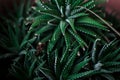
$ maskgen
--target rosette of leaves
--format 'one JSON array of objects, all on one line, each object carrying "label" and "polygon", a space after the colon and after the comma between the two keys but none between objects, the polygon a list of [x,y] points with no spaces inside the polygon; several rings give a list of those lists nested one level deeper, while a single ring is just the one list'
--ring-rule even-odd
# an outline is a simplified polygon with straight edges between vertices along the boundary
[{"label": "rosette of leaves", "polygon": [[120,71],[120,53],[119,55],[120,51],[120,47],[118,47],[119,41],[115,40],[114,40],[107,44],[107,43],[102,47],[99,46],[98,49],[96,45],[97,45],[97,41],[101,40],[99,39],[97,39],[94,43],[92,51],[91,50],[90,55],[92,59],[91,58],[91,63],[89,63],[90,65],[89,64],[89,69],[93,69],[98,71],[101,73],[97,75],[92,78],[96,80],[97,79],[103,80],[101,79],[113,80],[117,80],[118,78],[117,76],[116,78],[114,77],[118,74],[115,73],[118,73],[119,75]]},{"label": "rosette of leaves", "polygon": [[44,2],[41,0],[36,0],[36,4],[38,5],[32,8],[37,12],[38,12],[38,16],[35,17],[33,23],[31,27],[31,30],[37,29],[38,31],[34,33],[36,34],[40,34],[41,36],[41,42],[44,42],[49,41],[48,46],[48,52],[50,52],[54,48],[58,41],[60,44],[62,40],[65,43],[62,45],[66,44],[66,47],[70,47],[70,43],[71,45],[73,42],[73,41],[77,43],[75,44],[80,44],[81,47],[84,51],[87,46],[88,48],[88,46],[87,42],[92,41],[93,41],[97,38],[101,38],[104,42],[105,39],[102,37],[105,35],[101,34],[105,31],[108,31],[107,27],[104,24],[100,18],[100,16],[93,12],[95,12],[100,11],[96,9],[95,6],[94,0],[89,0],[85,2],[84,0],[50,0],[46,2]]}]

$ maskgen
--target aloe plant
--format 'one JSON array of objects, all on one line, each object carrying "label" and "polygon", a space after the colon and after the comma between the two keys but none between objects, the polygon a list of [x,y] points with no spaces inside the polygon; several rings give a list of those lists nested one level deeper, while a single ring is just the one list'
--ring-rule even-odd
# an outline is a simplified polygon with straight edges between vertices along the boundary
[{"label": "aloe plant", "polygon": [[103,79],[102,77],[106,78],[108,80],[114,80],[118,79],[117,77],[116,79],[114,74],[117,72],[119,73],[120,71],[120,61],[119,63],[120,57],[120,53],[119,55],[120,51],[120,47],[119,47],[116,45],[120,42],[116,40],[111,41],[110,43],[106,43],[106,44],[99,48],[98,46],[97,48],[97,41],[100,41],[100,39],[96,39],[96,40],[93,45],[93,47],[90,53],[89,52],[91,59],[92,57],[91,62],[89,66],[89,69],[91,69],[99,71],[100,72],[99,76],[98,74],[96,78],[95,75],[93,79],[96,79],[94,78],[102,80]]},{"label": "aloe plant", "polygon": [[[118,78],[115,74],[120,72],[120,61],[119,63],[120,58],[119,51],[120,53],[120,48],[117,48],[118,41],[111,41],[110,43],[106,43],[103,47],[96,47],[101,45],[97,45],[97,41],[101,40],[100,39],[96,39],[96,41],[94,42],[92,50],[89,52],[90,51],[81,52],[80,46],[76,46],[76,47],[70,49],[65,47],[64,46],[63,51],[55,50],[48,54],[45,48],[44,47],[44,52],[40,53],[40,55],[36,57],[35,55],[37,51],[32,49],[26,52],[25,55],[26,55],[24,65],[18,66],[18,62],[14,62],[17,64],[12,65],[12,72],[14,71],[15,76],[23,76],[23,73],[21,74],[16,75],[16,74],[21,72],[15,70],[17,70],[23,71],[23,70],[27,72],[24,72],[24,76],[30,74],[31,68],[32,69],[33,73],[31,74],[36,73],[30,77],[32,77],[39,80],[39,79],[42,80],[46,79],[53,80],[73,80],[82,79],[80,80],[89,79],[95,80],[97,79],[101,80],[104,79],[113,80],[117,80]],[[41,58],[40,63],[37,62],[39,62],[38,58]],[[26,60],[29,61],[29,60],[33,62],[31,63],[32,62],[26,62]],[[26,80],[28,76],[23,79],[24,80]],[[34,61],[31,60],[35,60],[36,63],[35,64]],[[32,68],[31,67],[35,67],[34,69]],[[29,80],[34,79],[32,78]],[[26,65],[27,67],[27,68],[25,67]],[[22,68],[23,66],[24,68],[24,69]],[[34,77],[36,75],[36,78]],[[33,65],[33,63],[34,63],[34,66]],[[27,66],[30,65],[32,66]],[[43,55],[45,56],[42,56]],[[45,64],[42,64],[43,63]],[[39,66],[40,65],[42,66]],[[26,71],[27,70],[29,71]],[[36,66],[35,65],[36,64]]]},{"label": "aloe plant", "polygon": [[47,55],[46,59],[45,57],[46,63],[42,66],[38,68],[38,74],[41,73],[43,74],[45,79],[54,80],[71,80],[82,79],[95,74],[97,74],[99,73],[95,70],[84,70],[84,68],[88,63],[90,60],[90,58],[86,56],[84,59],[79,62],[76,62],[77,58],[78,58],[77,55],[79,52],[79,50],[80,46],[78,46],[71,51],[68,51],[70,50],[65,48],[65,46],[63,50],[61,53],[62,54],[60,57],[60,54],[58,50],[57,49],[51,53],[50,52],[50,56],[49,57],[47,53],[46,55]]},{"label": "aloe plant", "polygon": [[91,0],[84,2],[84,0],[75,0],[77,1],[71,0],[51,0],[47,2],[44,3],[42,0],[36,0],[36,3],[38,5],[32,8],[36,11],[34,12],[38,12],[37,16],[35,17],[32,25],[31,26],[31,30],[37,29],[38,31],[34,33],[36,34],[40,34],[41,36],[41,42],[44,42],[49,41],[48,48],[48,52],[51,52],[54,48],[58,41],[59,39],[59,42],[62,41],[66,44],[66,47],[70,47],[70,43],[71,45],[73,42],[73,41],[80,45],[83,50],[88,47],[88,41],[93,41],[97,38],[101,38],[104,42],[105,40],[103,37],[104,34],[101,33],[108,31],[107,25],[106,27],[103,20],[102,22],[100,16],[99,16],[95,13],[97,10],[95,7],[95,5],[94,0]]},{"label": "aloe plant", "polygon": [[[17,12],[16,11],[16,16],[10,15],[10,19],[3,17],[6,23],[0,24],[1,28],[0,36],[2,37],[0,40],[0,47],[4,48],[5,49],[7,53],[9,52],[10,54],[0,54],[0,59],[3,58],[9,57],[15,55],[19,55],[19,57],[12,59],[13,63],[11,64],[11,68],[9,68],[10,74],[11,74],[18,80],[89,80],[100,80],[104,79],[111,80],[119,80],[118,76],[116,75],[120,73],[120,61],[119,63],[120,57],[119,53],[120,51],[119,42],[118,40],[114,40],[110,42],[108,41],[110,40],[108,35],[109,28],[111,29],[119,35],[119,32],[118,32],[112,27],[103,19],[102,20],[101,16],[103,17],[100,12],[95,6],[96,3],[95,0],[85,0],[87,1],[81,0],[49,0],[44,2],[44,0],[36,0],[36,5],[30,9],[30,0],[26,3],[24,3],[24,0],[21,0],[22,4],[18,7],[15,7]],[[109,33],[115,36],[111,37],[113,38],[117,36],[111,32]],[[93,43],[93,47],[92,48],[91,43]],[[96,43],[100,40],[99,44]]]}]

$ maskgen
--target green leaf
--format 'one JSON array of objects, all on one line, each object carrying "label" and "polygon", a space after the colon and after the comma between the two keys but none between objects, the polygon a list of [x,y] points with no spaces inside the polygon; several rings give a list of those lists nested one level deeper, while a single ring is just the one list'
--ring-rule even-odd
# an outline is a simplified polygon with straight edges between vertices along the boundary
[{"label": "green leaf", "polygon": [[106,27],[97,21],[96,21],[93,19],[89,17],[84,17],[80,18],[77,22],[78,24],[82,25],[91,26],[89,27],[99,28],[97,29],[108,31],[107,27]]},{"label": "green leaf", "polygon": [[54,67],[55,73],[57,77],[57,79],[59,79],[61,71],[60,69],[61,65],[60,67],[60,61],[58,57],[58,51],[56,49],[55,54],[55,58]]},{"label": "green leaf", "polygon": [[50,80],[55,80],[54,76],[53,75],[51,70],[44,68],[40,67],[39,70],[41,72]]},{"label": "green leaf", "polygon": [[71,30],[68,30],[73,36],[83,49],[84,50],[85,50],[84,46],[88,47],[87,46],[87,45],[85,41],[80,37],[81,36],[75,33]]},{"label": "green leaf", "polygon": [[107,45],[106,43],[101,49],[98,55],[98,59],[100,59],[100,58],[103,53],[103,52],[105,49]]},{"label": "green leaf", "polygon": [[39,25],[40,24],[44,23],[43,22],[47,24],[47,21],[51,20],[53,18],[51,16],[44,14],[45,15],[36,16],[38,17],[34,18],[34,22],[32,23],[31,28],[33,28]]},{"label": "green leaf", "polygon": [[111,56],[110,58],[112,59],[118,56],[120,52],[120,48],[116,49],[113,53],[112,51]]},{"label": "green leaf", "polygon": [[81,78],[90,76],[98,73],[97,71],[93,70],[88,70],[90,71],[82,72],[77,74],[73,74],[68,77],[68,80],[73,80],[80,79]]},{"label": "green leaf", "polygon": [[56,43],[60,37],[61,36],[61,32],[59,31],[61,31],[59,27],[58,26],[55,30],[51,39],[49,42],[47,49],[48,52],[50,52],[54,47]]},{"label": "green leaf", "polygon": [[84,0],[77,0],[73,2],[72,7],[73,8],[80,5],[83,1]]},{"label": "green leaf", "polygon": [[102,76],[109,80],[115,80],[115,79],[112,75],[108,74],[101,74],[101,76]]},{"label": "green leaf", "polygon": [[85,59],[87,60],[83,60],[83,61],[79,63],[74,66],[73,73],[78,73],[87,63],[91,60],[89,59]]},{"label": "green leaf", "polygon": [[72,37],[67,31],[66,34],[64,36],[65,41],[67,49],[68,48],[69,48],[71,43]]},{"label": "green leaf", "polygon": [[69,72],[69,71],[71,68],[75,59],[79,49],[79,45],[78,47],[74,49],[74,50],[69,57],[69,59],[66,63],[62,71],[61,77],[62,76],[67,77],[67,75]]},{"label": "green leaf", "polygon": [[83,11],[81,10],[84,10],[84,8],[80,7],[78,8],[76,8],[71,11],[71,15],[74,15],[79,13]]},{"label": "green leaf", "polygon": [[31,32],[28,32],[24,38],[23,39],[20,45],[20,48],[24,48],[23,47],[28,41],[31,34]]},{"label": "green leaf", "polygon": [[80,27],[76,27],[77,30],[86,34],[90,35],[94,37],[97,37],[97,35],[94,31],[89,29],[89,30],[83,27],[79,26]]},{"label": "green leaf", "polygon": [[52,34],[50,34],[48,35],[43,38],[41,38],[40,42],[44,43],[50,40],[52,36]]},{"label": "green leaf", "polygon": [[86,16],[88,16],[88,14],[84,13],[77,13],[75,14],[68,17],[68,18],[72,19],[81,17]]},{"label": "green leaf", "polygon": [[27,42],[31,44],[38,38],[36,37],[32,37],[34,38],[29,39]]},{"label": "green leaf", "polygon": [[89,9],[91,9],[95,7],[95,3],[94,0],[90,0],[88,1],[81,6],[88,8]]},{"label": "green leaf", "polygon": [[120,66],[120,62],[105,62],[104,65],[106,67],[108,67],[113,66],[111,67],[116,66]]},{"label": "green leaf", "polygon": [[45,10],[46,8],[46,7],[42,1],[41,0],[37,0],[35,1],[37,5],[39,8],[39,10]]},{"label": "green leaf", "polygon": [[74,24],[74,19],[66,19],[66,20],[69,24],[74,32],[76,33],[75,27]]},{"label": "green leaf", "polygon": [[35,59],[32,63],[29,69],[29,76],[33,76],[32,75],[34,71],[35,65],[37,60]]},{"label": "green leaf", "polygon": [[62,21],[60,21],[60,28],[63,35],[64,36],[65,35],[65,31],[67,27],[67,26],[66,22]]},{"label": "green leaf", "polygon": [[69,55],[68,51],[69,49],[70,48],[66,47],[63,49],[63,52],[60,62],[61,63],[67,62],[66,61]]},{"label": "green leaf", "polygon": [[95,64],[96,62],[96,49],[97,41],[100,41],[100,39],[96,39],[93,45],[92,52],[92,60]]},{"label": "green leaf", "polygon": [[120,72],[120,67],[114,67],[116,68],[112,68],[106,69],[109,71],[113,73],[118,72]]},{"label": "green leaf", "polygon": [[52,29],[53,29],[53,27],[48,25],[41,27],[39,27],[41,28],[34,33],[36,34],[41,34]]},{"label": "green leaf", "polygon": [[61,16],[59,12],[55,10],[41,10],[40,13],[43,14],[53,17],[59,20],[61,20],[61,17],[59,16]]},{"label": "green leaf", "polygon": [[10,26],[8,26],[9,40],[10,38],[11,44],[12,44],[16,47],[19,47],[19,44],[18,39],[14,32],[12,27]]},{"label": "green leaf", "polygon": [[61,5],[59,1],[61,0],[55,0],[55,2],[57,6],[57,7],[60,11],[60,7]]}]

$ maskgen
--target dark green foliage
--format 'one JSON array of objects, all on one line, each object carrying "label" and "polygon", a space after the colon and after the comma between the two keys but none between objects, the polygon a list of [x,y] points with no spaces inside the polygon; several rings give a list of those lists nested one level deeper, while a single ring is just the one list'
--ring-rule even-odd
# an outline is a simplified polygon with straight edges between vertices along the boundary
[{"label": "dark green foliage", "polygon": [[[108,29],[105,25],[104,22],[100,21],[101,20],[97,17],[95,16],[98,14],[93,14],[95,10],[96,12],[95,4],[94,0],[91,0],[84,2],[84,0],[75,0],[77,1],[71,0],[51,0],[45,3],[41,0],[36,0],[36,4],[38,5],[32,8],[37,12],[38,12],[37,16],[35,17],[32,25],[31,26],[31,30],[33,30],[37,28],[39,30],[34,34],[40,34],[42,39],[46,40],[43,42],[49,41],[48,48],[48,52],[51,52],[54,48],[58,42],[58,40],[59,38],[62,42],[64,39],[64,43],[66,44],[66,47],[70,47],[69,44],[72,44],[72,41],[76,41],[80,45],[83,50],[88,47],[88,45],[87,41],[93,41],[97,38],[102,38],[100,39],[104,42],[105,41],[104,37],[100,34],[98,34],[103,32],[108,31]],[[65,38],[70,36],[67,35],[71,35],[70,38],[71,38],[69,41]],[[96,30],[99,31],[101,32],[96,32]],[[87,38],[90,37],[92,38]],[[63,40],[61,40],[62,38]]]},{"label": "dark green foliage", "polygon": [[[15,80],[103,80],[101,79],[110,80],[119,80],[120,78],[118,76],[120,73],[120,50],[119,41],[117,40],[110,41],[111,39],[116,37],[114,33],[109,31],[107,27],[110,25],[100,17],[104,17],[103,16],[99,9],[95,8],[95,4],[99,4],[94,0],[89,0],[85,2],[84,0],[50,0],[46,2],[42,0],[36,0],[36,4],[31,10],[30,4],[30,0],[25,2],[24,4],[24,0],[21,0],[21,5],[15,7],[15,15],[9,15],[10,19],[3,17],[4,23],[0,24],[1,28],[0,37],[1,35],[0,42],[0,46],[5,50],[3,54],[1,52],[0,59],[7,59],[12,57],[11,61],[12,63],[9,69],[9,75],[15,77]],[[98,40],[100,42],[97,44]],[[4,53],[9,53],[5,55]],[[91,45],[92,42],[93,48]],[[111,34],[115,36],[111,36]]]},{"label": "dark green foliage", "polygon": [[0,35],[1,39],[0,37],[0,47],[1,47],[7,51],[4,53],[19,53],[21,49],[23,49],[26,44],[29,43],[33,43],[34,41],[37,37],[33,37],[31,40],[30,36],[31,34],[29,30],[28,32],[29,26],[25,24],[29,23],[26,19],[30,14],[29,15],[30,4],[30,0],[27,1],[26,4],[25,4],[23,0],[19,1],[21,2],[20,5],[17,5],[15,2],[15,6],[14,8],[15,12],[14,14],[10,13],[12,15],[7,15],[10,17],[5,17],[1,16],[1,18],[2,18],[4,22],[2,23],[0,23],[1,30]]},{"label": "dark green foliage", "polygon": [[79,46],[76,47],[76,48],[71,51],[67,50],[69,49],[64,49],[61,57],[60,56],[60,52],[59,54],[58,50],[56,50],[53,52],[46,55],[48,55],[48,59],[46,61],[45,65],[44,65],[41,67],[39,67],[39,72],[43,73],[46,78],[50,80],[71,80],[80,79],[99,73],[96,70],[82,71],[85,65],[86,66],[90,60],[90,58],[86,58],[77,63],[74,61],[76,61],[78,56],[77,55],[79,51]]},{"label": "dark green foliage", "polygon": [[[113,75],[114,74],[117,72],[120,72],[120,68],[119,70],[120,66],[120,61],[119,63],[120,57],[120,53],[119,55],[120,51],[120,47],[116,46],[119,44],[119,41],[114,40],[107,44],[107,43],[100,49],[101,48],[97,47],[97,41],[101,39],[97,39],[94,43],[93,48],[90,54],[91,59],[92,58],[90,66],[89,64],[90,68],[91,68],[100,72],[100,74],[99,79],[100,77],[100,76],[105,78],[109,80],[116,80]],[[98,79],[98,77],[95,78]]]},{"label": "dark green foliage", "polygon": [[[27,0],[26,4],[24,0],[20,0],[19,2],[20,2],[18,6],[17,2],[13,2],[14,4],[14,8],[13,6],[12,10],[6,9],[8,8],[4,8],[2,9],[6,10],[6,15],[1,15],[1,12],[0,15],[0,64],[1,62],[0,71],[0,78],[2,78],[6,80],[7,80],[8,76],[9,78],[8,68],[13,61],[13,59],[17,58],[18,57],[23,54],[20,53],[22,49],[27,49],[25,48],[29,46],[29,44],[34,43],[35,40],[39,38],[37,36],[31,37],[30,38],[31,34],[32,33],[28,32],[29,26],[30,21],[27,20],[29,19],[25,19],[29,16],[31,16],[30,9],[31,5],[30,1],[32,0]],[[17,0],[13,0],[15,1]],[[10,78],[9,80],[11,80]]]},{"label": "dark green foliage", "polygon": [[[24,66],[21,67],[25,67],[24,69],[21,69],[21,71],[25,70],[24,71],[31,69],[30,67],[32,67],[33,64],[35,64],[34,61],[35,59],[36,65],[35,67],[37,67],[34,71],[37,73],[34,75],[40,78],[44,78],[42,80],[46,79],[53,80],[73,80],[82,79],[80,80],[88,79],[97,80],[95,79],[103,80],[101,79],[115,80],[117,79],[115,74],[120,72],[120,61],[119,63],[120,58],[119,54],[120,50],[120,48],[117,48],[118,41],[114,40],[107,44],[107,43],[101,47],[98,44],[97,46],[97,41],[101,40],[99,39],[98,39],[94,42],[92,50],[89,53],[89,50],[82,53],[80,53],[80,46],[77,46],[73,48],[71,48],[71,50],[65,47],[64,47],[62,52],[56,49],[50,53],[46,53],[46,50],[37,57],[35,56],[36,50],[31,49],[26,53],[24,54],[26,55],[25,60],[33,60],[32,63],[30,62],[27,63],[26,66],[29,65],[32,65],[30,66],[28,68],[28,69]],[[37,63],[39,57],[42,58],[40,63]],[[11,65],[15,68],[12,68],[16,70],[15,66],[18,64],[14,64],[16,65]],[[27,74],[30,74],[30,72],[28,71],[23,73]],[[22,76],[22,74],[17,74],[20,76]],[[32,56],[30,56],[31,54],[32,52]],[[25,62],[23,63],[25,64]],[[32,73],[34,73],[33,71]],[[16,74],[15,76],[17,76]],[[27,78],[26,76],[25,78]],[[42,64],[43,63],[45,64]],[[40,65],[42,66],[39,66]],[[33,78],[33,75],[32,76]]]},{"label": "dark green foliage", "polygon": [[21,52],[25,55],[21,56],[21,58],[15,59],[13,64],[11,66],[10,73],[15,77],[16,77],[17,80],[35,80],[39,79],[42,80],[42,77],[38,77],[36,74],[37,69],[42,66],[44,66],[42,65],[46,62],[44,60],[43,62],[43,58],[42,60],[43,56],[38,57],[34,54],[36,54],[36,50],[35,49],[32,49],[28,50],[24,50]]}]

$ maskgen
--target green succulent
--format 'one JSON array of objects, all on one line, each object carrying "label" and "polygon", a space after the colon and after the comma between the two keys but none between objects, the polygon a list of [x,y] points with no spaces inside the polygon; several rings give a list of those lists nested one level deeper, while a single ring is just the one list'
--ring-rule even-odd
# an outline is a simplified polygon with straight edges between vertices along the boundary
[{"label": "green succulent", "polygon": [[44,60],[43,62],[43,57],[45,56],[39,56],[39,57],[35,55],[36,53],[36,49],[31,49],[29,50],[23,50],[22,52],[24,55],[20,57],[19,58],[14,60],[13,64],[12,64],[10,69],[9,70],[10,74],[14,76],[17,80],[42,80],[43,78],[38,76],[37,74],[36,76],[36,72],[39,67],[44,66],[42,65],[46,62]]},{"label": "green succulent", "polygon": [[[119,63],[120,58],[119,51],[120,53],[120,48],[117,48],[118,41],[112,41],[109,43],[108,44],[106,43],[103,47],[97,48],[97,41],[101,40],[97,38],[93,45],[92,51],[88,52],[90,51],[81,52],[80,46],[77,46],[70,49],[65,47],[61,50],[55,50],[50,53],[47,53],[46,49],[44,47],[44,52],[40,53],[40,55],[36,57],[35,54],[36,54],[36,50],[32,49],[26,52],[27,51],[22,51],[25,52],[26,58],[25,56],[24,66],[22,65],[18,65],[18,61],[17,63],[16,61],[14,65],[12,65],[12,72],[14,72],[15,76],[22,76],[26,74],[28,76],[21,80],[25,80],[28,79],[31,69],[31,67],[37,67],[32,70],[32,74],[34,73],[34,77],[33,74],[30,78],[31,79],[29,80],[33,79],[32,76],[35,79],[40,80],[48,80],[46,79],[53,80],[73,80],[82,79],[80,80],[89,79],[95,80],[97,79],[101,80],[103,79],[114,80],[118,79],[115,74],[120,72],[120,61]],[[39,57],[41,59],[40,61],[42,62],[38,63],[39,59],[38,61]],[[18,71],[25,71],[24,74]],[[21,73],[17,75],[16,74],[16,73]],[[34,63],[34,59],[35,61],[37,63]],[[41,55],[43,54],[44,56]],[[100,46],[99,44],[98,46]],[[30,59],[30,63],[29,61]],[[42,66],[39,66],[40,65]],[[26,71],[27,70],[29,71]]]},{"label": "green succulent", "polygon": [[92,78],[95,79],[95,78],[98,79],[102,80],[102,77],[106,78],[108,80],[115,80],[117,79],[113,77],[115,76],[114,73],[120,72],[120,61],[119,63],[120,57],[120,53],[119,55],[120,51],[120,47],[118,47],[119,45],[117,47],[117,44],[119,44],[119,41],[114,40],[107,44],[107,43],[102,47],[98,48],[100,47],[97,47],[97,41],[101,40],[99,39],[97,39],[94,43],[92,51],[89,53],[91,58],[92,58],[89,66],[90,70],[91,68],[100,72],[100,74],[96,77]]},{"label": "green succulent", "polygon": [[31,33],[27,30],[29,29],[29,25],[25,25],[30,22],[25,19],[30,16],[29,11],[31,6],[30,5],[30,1],[32,0],[28,0],[25,4],[24,1],[24,0],[19,1],[21,2],[20,5],[16,5],[16,3],[13,4],[17,6],[14,7],[15,12],[14,14],[11,12],[9,12],[8,17],[6,17],[0,16],[4,21],[3,23],[0,23],[1,28],[0,37],[1,35],[0,42],[0,47],[2,47],[5,51],[6,49],[5,53],[19,53],[20,51],[21,50],[22,50],[27,43],[33,43],[35,39],[36,41],[37,37],[38,36],[34,36],[33,38],[30,37]]},{"label": "green succulent", "polygon": [[[68,51],[70,50],[65,48],[65,46],[63,50],[60,54],[59,51],[57,49],[51,53],[50,54],[46,54],[45,61],[46,59],[46,63],[43,66],[39,67],[38,72],[38,74],[41,73],[44,75],[45,80],[49,79],[50,80],[72,80],[81,79],[81,80],[89,76],[96,74],[97,74],[99,73],[95,70],[84,70],[84,68],[88,63],[91,59],[87,57],[86,57],[82,60],[78,62],[75,60],[78,60],[76,59],[80,57],[76,56],[79,54],[79,50],[80,46],[78,46],[71,51]],[[48,56],[49,55],[51,56]]]},{"label": "green succulent", "polygon": [[[29,44],[35,43],[35,39],[36,40],[40,37],[38,36],[30,37],[32,34],[28,31],[29,25],[28,23],[30,23],[27,19],[28,16],[31,16],[32,13],[30,13],[31,4],[30,3],[31,0],[26,0],[26,2],[25,4],[25,0],[21,0],[17,2],[21,2],[19,4],[19,6],[16,2],[12,2],[14,3],[14,7],[12,9],[2,8],[7,11],[6,12],[4,16],[2,15],[0,15],[0,29],[1,27],[0,34],[0,64],[1,62],[0,71],[0,78],[3,79],[7,80],[7,79],[9,80],[9,73],[8,69],[10,66],[10,65],[13,61],[13,59],[18,58],[22,55],[24,54],[19,53],[22,51],[20,50],[27,49],[25,48],[31,45]],[[11,1],[16,1],[18,0],[13,0]]]},{"label": "green succulent", "polygon": [[[15,3],[15,14],[10,14],[9,16],[10,18],[3,17],[1,16],[5,23],[0,23],[1,28],[0,37],[1,35],[0,42],[0,46],[4,49],[6,54],[0,54],[0,60],[4,59],[8,59],[8,57],[13,56],[14,58],[10,68],[9,69],[10,74],[16,78],[14,79],[21,80],[100,80],[104,79],[111,80],[118,80],[120,79],[119,75],[120,71],[120,49],[118,40],[114,40],[109,43],[110,39],[117,37],[112,32],[108,33],[108,27],[114,31],[118,35],[120,35],[116,30],[103,19],[102,20],[103,15],[101,11],[95,7],[95,4],[99,4],[94,0],[46,0],[48,1],[40,0],[36,0],[36,5],[31,9],[30,0],[26,1],[26,3],[22,0],[21,3],[18,7]],[[92,48],[91,43],[94,43]],[[104,1],[105,0],[101,0],[100,3]],[[100,40],[99,44],[96,43]]]},{"label": "green succulent", "polygon": [[80,44],[81,48],[84,50],[88,47],[88,43],[86,42],[93,41],[97,38],[101,38],[104,42],[105,41],[104,37],[106,36],[102,33],[108,31],[108,28],[105,26],[104,21],[101,20],[100,16],[95,13],[95,12],[100,11],[96,9],[95,6],[94,0],[89,0],[85,2],[84,0],[75,0],[77,1],[71,0],[49,0],[48,2],[44,2],[41,0],[36,0],[36,3],[38,5],[32,8],[38,13],[36,17],[34,18],[33,23],[31,26],[30,31],[38,29],[37,30],[35,33],[36,34],[40,34],[41,36],[41,42],[44,42],[49,41],[48,46],[48,47],[47,51],[50,52],[52,51],[58,42],[64,41],[62,42],[67,46],[65,47],[70,47],[70,43],[71,45],[74,41],[76,44]]}]

